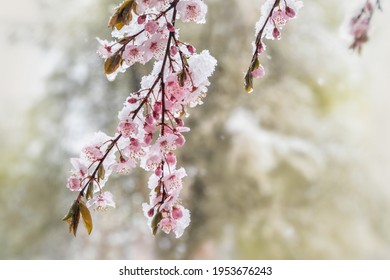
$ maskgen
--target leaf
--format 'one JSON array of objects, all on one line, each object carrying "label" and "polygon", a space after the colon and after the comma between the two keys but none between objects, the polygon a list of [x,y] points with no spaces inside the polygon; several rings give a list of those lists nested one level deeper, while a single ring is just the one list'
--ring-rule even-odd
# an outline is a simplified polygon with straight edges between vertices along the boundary
[{"label": "leaf", "polygon": [[103,165],[104,164],[100,165],[99,169],[98,170],[98,177],[101,181],[102,180],[105,178],[105,169]]},{"label": "leaf", "polygon": [[72,233],[72,231],[75,237],[76,235],[78,226],[80,218],[80,204],[78,200],[75,200],[70,209],[68,213],[62,220],[68,222],[69,226],[69,232]]},{"label": "leaf", "polygon": [[253,78],[252,73],[251,73],[248,71],[245,77],[245,89],[247,93],[252,93],[253,91]]},{"label": "leaf", "polygon": [[84,223],[84,225],[87,230],[88,234],[91,234],[93,227],[92,218],[89,210],[86,205],[82,202],[80,204],[81,217],[82,216]]},{"label": "leaf", "polygon": [[132,12],[133,10],[136,14],[136,2],[133,0],[126,0],[120,5],[110,19],[108,23],[108,28],[109,26],[112,30],[115,26],[118,30],[121,30],[125,25],[129,24],[132,19]]},{"label": "leaf", "polygon": [[118,51],[111,56],[106,59],[104,66],[104,73],[108,75],[113,73],[118,69],[122,62],[123,60],[120,51]]},{"label": "leaf", "polygon": [[88,200],[93,198],[94,188],[94,184],[92,180],[88,185],[87,191],[86,194],[86,199]]},{"label": "leaf", "polygon": [[178,75],[178,80],[180,87],[184,87],[185,82],[187,79],[187,75],[185,70],[183,69]]},{"label": "leaf", "polygon": [[158,223],[162,220],[162,216],[161,212],[158,212],[154,217],[151,223],[152,232],[154,236],[157,234],[158,227]]}]

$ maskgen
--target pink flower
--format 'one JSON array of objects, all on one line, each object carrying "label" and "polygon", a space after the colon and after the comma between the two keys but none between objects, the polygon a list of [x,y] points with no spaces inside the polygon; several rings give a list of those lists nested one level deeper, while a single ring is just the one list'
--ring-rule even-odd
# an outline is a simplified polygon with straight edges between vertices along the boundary
[{"label": "pink flower", "polygon": [[177,238],[181,237],[184,232],[185,228],[186,228],[189,226],[190,222],[190,214],[189,210],[184,208],[183,206],[179,205],[180,206],[175,206],[178,207],[180,209],[183,215],[182,217],[176,220],[176,227],[175,232],[176,238]]},{"label": "pink flower", "polygon": [[122,45],[118,43],[113,41],[109,42],[107,40],[103,40],[99,38],[96,38],[100,45],[101,45],[97,51],[97,52],[100,57],[105,59],[111,56],[122,47]]},{"label": "pink flower", "polygon": [[166,154],[165,157],[167,164],[171,166],[175,166],[177,161],[176,159],[176,155],[174,153],[170,152]]},{"label": "pink flower", "polygon": [[167,39],[160,34],[154,34],[149,40],[145,41],[144,46],[144,61],[148,61],[153,57],[158,60],[160,60],[164,57]]},{"label": "pink flower", "polygon": [[144,56],[143,58],[144,52],[137,46],[128,44],[125,48],[125,50],[122,56],[128,66],[130,66],[136,63],[137,62],[144,63]]},{"label": "pink flower", "polygon": [[165,217],[158,223],[158,227],[167,234],[168,234],[172,231],[174,232],[176,229],[176,220],[169,217]]},{"label": "pink flower", "polygon": [[284,12],[280,9],[276,10],[275,9],[272,15],[272,19],[275,25],[278,26],[282,26],[286,24],[288,18]]},{"label": "pink flower", "polygon": [[117,129],[119,133],[121,133],[124,137],[128,137],[127,138],[136,136],[138,133],[138,124],[137,124],[132,120],[125,120],[120,122]]},{"label": "pink flower", "polygon": [[136,167],[136,162],[134,159],[130,158],[126,160],[127,159],[121,158],[119,163],[114,164],[113,169],[119,174],[126,174]]},{"label": "pink flower", "polygon": [[103,158],[103,154],[98,147],[92,146],[86,146],[88,147],[84,147],[82,150],[83,155],[87,158],[86,159],[90,161],[90,162],[94,162]]},{"label": "pink flower", "polygon": [[157,32],[159,26],[157,22],[152,20],[150,21],[148,21],[145,25],[145,30],[151,34],[153,34]]},{"label": "pink flower", "polygon": [[186,172],[184,168],[180,168],[179,170],[174,170],[169,174],[165,176],[164,175],[163,181],[165,185],[165,187],[169,190],[173,188],[182,188],[182,177],[183,179],[186,175],[187,176]]},{"label": "pink flower", "polygon": [[81,178],[73,175],[72,176],[68,178],[67,187],[72,191],[80,191],[82,189],[81,180],[82,182]]},{"label": "pink flower", "polygon": [[252,71],[252,74],[253,78],[262,78],[265,74],[265,70],[263,66],[262,65],[258,65],[260,66],[256,69]]},{"label": "pink flower", "polygon": [[98,195],[88,201],[86,205],[89,209],[90,208],[95,205],[95,210],[104,210],[108,207],[112,207],[115,208],[115,203],[113,200],[113,196],[110,192],[106,191],[106,192],[98,194]]},{"label": "pink flower", "polygon": [[83,164],[79,158],[71,158],[70,160],[72,165],[74,169],[74,170],[71,171],[76,175],[83,178],[86,175],[87,171],[87,167]]},{"label": "pink flower", "polygon": [[148,170],[154,170],[160,165],[161,161],[162,160],[161,155],[153,155],[149,157],[148,157],[146,161],[145,168]]},{"label": "pink flower", "polygon": [[193,21],[197,23],[204,23],[205,21],[205,16],[207,12],[207,7],[202,1],[198,0],[194,0],[192,1],[181,1],[177,4],[177,8],[178,14],[179,14],[182,21],[185,22]]},{"label": "pink flower", "polygon": [[158,145],[160,153],[167,153],[171,151],[176,149],[176,144],[175,142],[177,138],[177,136],[173,134],[170,134],[162,136],[156,141],[156,145]]}]

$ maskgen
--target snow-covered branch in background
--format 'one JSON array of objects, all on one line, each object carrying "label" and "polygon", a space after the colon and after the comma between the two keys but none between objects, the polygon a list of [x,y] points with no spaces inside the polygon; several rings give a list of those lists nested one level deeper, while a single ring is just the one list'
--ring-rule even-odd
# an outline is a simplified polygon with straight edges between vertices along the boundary
[{"label": "snow-covered branch in background", "polygon": [[253,44],[253,54],[251,62],[244,79],[245,81],[245,89],[250,94],[253,90],[253,79],[262,77],[266,74],[264,68],[259,60],[259,56],[267,49],[263,39],[280,40],[281,38],[281,31],[284,26],[290,19],[294,19],[297,16],[299,9],[303,7],[303,2],[294,0],[266,0],[261,9],[261,16],[259,20],[256,24],[256,38]]},{"label": "snow-covered branch in background", "polygon": [[159,228],[166,233],[174,232],[179,238],[190,223],[190,212],[182,206],[179,196],[183,186],[182,180],[187,175],[185,169],[177,167],[175,150],[186,143],[184,134],[190,130],[184,123],[184,118],[188,116],[188,109],[202,104],[202,100],[206,95],[209,79],[217,63],[207,50],[197,54],[193,46],[179,40],[179,31],[176,26],[176,21],[204,23],[207,10],[206,4],[201,0],[126,0],[119,5],[109,22],[115,40],[110,42],[99,39],[101,46],[97,53],[105,60],[104,69],[109,80],[114,80],[118,73],[124,72],[135,63],[145,64],[154,59],[155,63],[151,74],[142,78],[140,90],[130,94],[118,115],[119,121],[116,134],[112,137],[100,132],[87,144],[83,147],[79,158],[70,159],[73,166],[67,185],[70,190],[79,193],[64,220],[69,223],[70,232],[76,233],[80,219],[82,217],[89,234],[92,230],[92,220],[89,209],[94,208],[98,210],[115,206],[112,193],[102,190],[111,174],[124,174],[139,166],[151,173],[148,184],[150,191],[150,201],[142,206],[154,236]]},{"label": "snow-covered branch in background", "polygon": [[376,9],[381,10],[381,4],[380,0],[378,0],[374,3],[371,1],[367,0],[363,7],[360,10],[357,15],[353,17],[350,21],[349,26],[349,34],[353,37],[353,41],[349,48],[356,50],[361,54],[362,47],[369,39],[368,35],[369,27],[370,29],[371,20]]}]

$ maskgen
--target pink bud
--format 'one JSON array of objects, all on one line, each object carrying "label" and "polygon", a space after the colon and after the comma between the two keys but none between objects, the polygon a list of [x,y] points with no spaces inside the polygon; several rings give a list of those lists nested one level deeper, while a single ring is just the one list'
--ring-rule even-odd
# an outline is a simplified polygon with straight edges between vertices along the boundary
[{"label": "pink bud", "polygon": [[260,42],[257,47],[257,52],[259,53],[263,53],[265,49],[264,50],[264,46],[262,42]]},{"label": "pink bud", "polygon": [[146,123],[150,125],[152,125],[154,122],[153,116],[151,114],[147,114],[145,118]]},{"label": "pink bud", "polygon": [[158,177],[161,177],[162,175],[162,170],[160,165],[155,171],[155,175]]},{"label": "pink bud", "polygon": [[152,141],[152,134],[147,134],[146,136],[145,134],[144,141],[146,145],[150,145]]},{"label": "pink bud", "polygon": [[171,166],[175,164],[176,164],[177,161],[176,158],[175,154],[171,152],[170,151],[167,155],[166,153],[166,162],[169,163],[167,164]]},{"label": "pink bud", "polygon": [[154,213],[154,208],[151,208],[147,213],[148,217],[151,217],[149,218],[153,217]]},{"label": "pink bud", "polygon": [[288,6],[286,6],[285,13],[286,16],[290,18],[294,18],[296,16],[296,12],[293,10],[295,9],[293,9]]},{"label": "pink bud", "polygon": [[190,53],[190,54],[194,54],[196,51],[196,49],[191,45],[187,45],[187,47],[186,45],[187,49]]},{"label": "pink bud", "polygon": [[171,46],[170,53],[171,56],[175,56],[178,52],[178,48],[175,46]]},{"label": "pink bud", "polygon": [[153,117],[155,120],[159,120],[161,118],[160,113],[159,113],[155,111],[153,111]]},{"label": "pink bud", "polygon": [[137,22],[139,25],[143,24],[146,20],[147,15],[146,17],[146,15],[141,15],[143,16],[138,17]]},{"label": "pink bud", "polygon": [[175,144],[180,147],[184,145],[185,144],[185,140],[184,136],[180,134],[176,134],[177,138],[175,141]]},{"label": "pink bud", "polygon": [[138,100],[135,98],[129,98],[127,101],[128,103],[133,104],[137,102]]},{"label": "pink bud", "polygon": [[172,24],[168,22],[167,25],[168,30],[171,32],[175,32],[175,28]]},{"label": "pink bud", "polygon": [[279,32],[278,28],[274,27],[272,34],[274,39],[280,39],[280,30]]},{"label": "pink bud", "polygon": [[178,126],[184,126],[184,123],[182,119],[180,118],[175,118],[175,122],[176,122]]},{"label": "pink bud", "polygon": [[155,111],[159,113],[161,112],[162,108],[162,104],[159,100],[158,102],[155,102],[153,109]]},{"label": "pink bud", "polygon": [[172,211],[172,217],[176,220],[177,220],[183,217],[183,214],[180,208],[178,208],[174,207]]},{"label": "pink bud", "polygon": [[253,78],[260,78],[264,76],[265,75],[265,71],[263,66],[261,64],[257,69],[253,70],[252,73]]}]

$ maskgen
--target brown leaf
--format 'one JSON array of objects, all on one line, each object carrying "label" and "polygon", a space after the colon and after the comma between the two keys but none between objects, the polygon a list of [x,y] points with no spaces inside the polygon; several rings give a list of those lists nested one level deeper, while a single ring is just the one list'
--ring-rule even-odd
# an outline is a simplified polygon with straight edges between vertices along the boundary
[{"label": "brown leaf", "polygon": [[87,230],[87,231],[89,235],[92,231],[93,227],[92,218],[89,210],[83,202],[81,202],[80,205],[80,209],[81,213],[84,223],[85,227]]},{"label": "brown leaf", "polygon": [[118,69],[121,64],[123,59],[122,58],[120,51],[117,52],[112,55],[112,56],[107,58],[104,65],[104,73],[108,75],[113,73]]},{"label": "brown leaf", "polygon": [[129,24],[132,19],[132,11],[136,12],[136,2],[133,0],[126,0],[120,5],[110,19],[107,26],[113,29],[115,26],[119,31],[125,25]]}]

